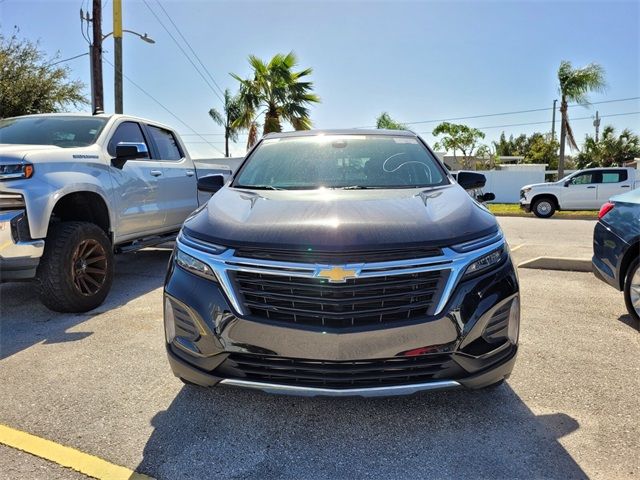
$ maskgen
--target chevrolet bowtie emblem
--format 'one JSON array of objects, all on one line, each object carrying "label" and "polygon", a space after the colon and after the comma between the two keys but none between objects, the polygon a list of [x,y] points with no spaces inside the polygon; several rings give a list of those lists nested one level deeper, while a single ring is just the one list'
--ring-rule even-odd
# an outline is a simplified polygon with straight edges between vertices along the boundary
[{"label": "chevrolet bowtie emblem", "polygon": [[346,269],[340,266],[333,266],[324,268],[322,267],[318,269],[315,276],[320,278],[327,279],[331,283],[341,283],[346,282],[347,279],[356,278],[358,275],[359,271],[355,269]]}]

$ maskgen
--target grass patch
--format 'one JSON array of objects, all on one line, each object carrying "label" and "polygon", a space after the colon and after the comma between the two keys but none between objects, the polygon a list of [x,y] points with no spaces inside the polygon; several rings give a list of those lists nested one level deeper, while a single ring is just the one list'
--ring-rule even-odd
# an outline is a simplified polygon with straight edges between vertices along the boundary
[{"label": "grass patch", "polygon": [[[527,213],[521,209],[519,204],[509,204],[493,203],[486,205],[492,213],[497,216],[535,217],[535,215],[531,213]],[[583,211],[557,211],[552,218],[582,219],[597,220],[598,210],[585,210]]]}]

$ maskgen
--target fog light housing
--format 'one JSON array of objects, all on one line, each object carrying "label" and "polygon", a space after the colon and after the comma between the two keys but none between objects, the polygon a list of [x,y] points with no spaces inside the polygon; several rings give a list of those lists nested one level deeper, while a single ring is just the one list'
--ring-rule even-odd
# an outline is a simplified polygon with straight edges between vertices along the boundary
[{"label": "fog light housing", "polygon": [[512,302],[509,315],[509,319],[507,335],[510,342],[514,345],[518,343],[519,335],[520,313],[520,306],[519,297],[515,297]]},{"label": "fog light housing", "polygon": [[168,344],[172,343],[176,336],[175,323],[175,319],[172,305],[168,297],[165,297],[164,306],[164,319],[165,337]]}]

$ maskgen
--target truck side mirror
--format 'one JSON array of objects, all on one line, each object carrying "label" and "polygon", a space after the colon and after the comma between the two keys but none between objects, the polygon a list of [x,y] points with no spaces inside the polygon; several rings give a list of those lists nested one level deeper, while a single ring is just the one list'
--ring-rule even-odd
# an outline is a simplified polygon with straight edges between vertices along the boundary
[{"label": "truck side mirror", "polygon": [[223,187],[225,182],[224,176],[220,174],[213,174],[198,179],[197,184],[197,189],[200,191],[210,193],[215,193]]},{"label": "truck side mirror", "polygon": [[112,159],[112,165],[118,169],[122,169],[127,161],[142,158],[149,158],[148,148],[145,143],[125,142],[121,142],[116,145],[116,157]]},{"label": "truck side mirror", "polygon": [[482,174],[474,172],[464,171],[460,171],[457,175],[457,182],[466,190],[476,189],[483,188],[486,183],[486,177]]},{"label": "truck side mirror", "polygon": [[568,180],[564,182],[564,187],[569,187],[570,183],[571,185],[571,180]]},{"label": "truck side mirror", "polygon": [[477,199],[482,202],[486,202],[495,200],[495,194],[490,192],[488,192],[478,196]]}]

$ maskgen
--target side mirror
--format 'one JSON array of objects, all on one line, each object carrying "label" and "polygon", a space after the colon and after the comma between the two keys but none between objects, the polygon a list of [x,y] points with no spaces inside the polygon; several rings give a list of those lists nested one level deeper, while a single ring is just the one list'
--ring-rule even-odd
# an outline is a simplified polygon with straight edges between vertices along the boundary
[{"label": "side mirror", "polygon": [[112,159],[112,165],[117,168],[122,169],[127,161],[142,158],[150,158],[146,144],[142,143],[128,142],[121,142],[116,145],[116,157]]},{"label": "side mirror", "polygon": [[496,198],[494,193],[489,192],[487,193],[486,193],[479,195],[477,199],[481,202],[486,202],[495,200],[495,198]]},{"label": "side mirror", "polygon": [[564,187],[569,187],[570,183],[571,185],[571,180],[568,180],[564,182]]},{"label": "side mirror", "polygon": [[483,188],[486,183],[486,177],[482,174],[474,172],[464,171],[460,171],[457,175],[457,182],[466,190],[476,189]]},{"label": "side mirror", "polygon": [[197,184],[197,189],[200,191],[210,193],[215,193],[223,187],[225,182],[224,176],[220,174],[216,174],[212,175],[209,175],[198,179]]}]

